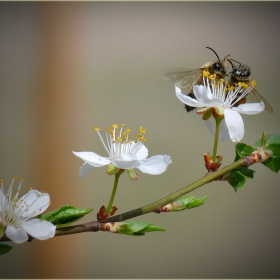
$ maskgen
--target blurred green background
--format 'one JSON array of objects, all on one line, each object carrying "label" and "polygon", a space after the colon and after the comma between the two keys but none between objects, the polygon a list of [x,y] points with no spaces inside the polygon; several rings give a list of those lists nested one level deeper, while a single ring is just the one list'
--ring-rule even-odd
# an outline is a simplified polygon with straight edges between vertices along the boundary
[{"label": "blurred green background", "polygon": [[[100,206],[108,203],[114,178],[107,175],[104,168],[98,169],[82,180],[77,172],[83,162],[73,155],[72,151],[94,151],[99,154],[107,155],[92,126],[106,128],[114,123],[124,123],[135,136],[140,125],[147,128],[146,138],[149,155],[169,154],[173,162],[164,174],[156,176],[140,173],[138,181],[134,182],[122,175],[115,201],[120,213],[148,204],[202,177],[206,172],[203,161],[203,152],[212,152],[213,138],[196,112],[187,114],[182,103],[175,97],[173,85],[163,80],[162,75],[174,68],[196,69],[209,61],[215,60],[215,56],[206,46],[212,47],[222,58],[226,55],[251,66],[253,78],[258,82],[258,90],[274,108],[273,115],[266,112],[253,116],[242,116],[245,123],[245,135],[242,141],[251,144],[258,140],[264,130],[269,134],[279,133],[279,45],[280,3],[274,2],[80,2],[40,3],[0,2],[0,155],[0,176],[7,186],[14,175],[24,178],[23,191],[30,187],[50,193],[52,203],[50,210],[68,204],[83,208],[95,207],[94,211],[81,221],[86,222],[94,219]],[[212,182],[193,192],[196,197],[210,195],[204,206],[180,213],[150,214],[134,219],[153,223],[166,228],[166,232],[152,233],[137,238],[100,232],[81,234],[16,245],[9,254],[1,256],[0,273],[2,278],[280,278],[280,234],[279,176],[259,164],[252,167],[257,171],[254,178],[236,193],[226,182]],[[230,140],[219,145],[218,153],[224,157],[223,167],[234,160],[234,144]]]}]

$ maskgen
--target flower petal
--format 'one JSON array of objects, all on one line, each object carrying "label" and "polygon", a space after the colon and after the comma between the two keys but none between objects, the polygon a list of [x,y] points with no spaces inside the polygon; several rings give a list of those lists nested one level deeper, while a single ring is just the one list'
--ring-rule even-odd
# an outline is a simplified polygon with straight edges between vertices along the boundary
[{"label": "flower petal", "polygon": [[85,162],[79,170],[79,174],[82,178],[83,179],[91,172],[96,168],[97,167],[95,167],[91,165],[86,162]]},{"label": "flower petal", "polygon": [[93,152],[72,152],[78,157],[82,159],[87,163],[92,166],[97,167],[105,166],[106,165],[110,164],[110,160],[108,158],[104,157],[101,156]]},{"label": "flower petal", "polygon": [[54,236],[55,234],[56,226],[55,226],[51,223],[47,221],[38,219],[32,219],[30,220],[25,222],[21,224],[22,229],[26,231],[28,234],[35,238],[39,240],[45,240],[50,238]]},{"label": "flower petal", "polygon": [[238,112],[234,110],[230,109],[225,109],[224,112],[226,126],[227,126],[230,137],[233,142],[238,142],[243,138],[244,134],[244,124],[242,118]]},{"label": "flower petal", "polygon": [[22,228],[18,227],[17,228],[13,226],[8,225],[5,233],[8,238],[15,243],[18,244],[25,242],[28,240],[28,236],[27,234]]},{"label": "flower petal", "polygon": [[193,88],[193,92],[197,100],[206,107],[218,107],[222,106],[224,102],[219,98],[215,97],[212,93],[210,89],[202,85],[195,85]]},{"label": "flower petal", "polygon": [[[45,193],[42,193],[36,190],[30,190],[17,202],[17,206],[20,210],[21,206],[24,210],[26,208],[22,216],[24,217],[28,217],[30,218],[36,216],[41,213],[45,211],[49,206],[50,200],[49,194]],[[28,208],[25,207],[28,206]],[[37,211],[40,210],[39,212]]]},{"label": "flower petal", "polygon": [[148,154],[148,150],[145,146],[144,144],[143,144],[140,149],[135,155],[139,161],[140,160],[147,158]]},{"label": "flower petal", "polygon": [[263,102],[262,101],[258,103],[248,103],[242,104],[237,107],[232,107],[232,109],[240,113],[250,115],[261,113],[265,108],[265,106]]},{"label": "flower petal", "polygon": [[167,168],[167,167],[172,161],[168,155],[159,155],[146,159],[140,161],[141,165],[138,168],[144,173],[152,174],[153,175],[157,175],[163,173]]},{"label": "flower petal", "polygon": [[[222,120],[221,125],[220,123],[219,140],[220,142],[224,142],[224,141],[228,140],[229,136],[229,134],[228,129],[226,125],[225,120]],[[211,117],[207,120],[205,122],[206,126],[214,136],[215,134],[216,126],[216,122],[213,116],[211,114]]]},{"label": "flower petal", "polygon": [[112,164],[121,169],[129,169],[137,167],[140,165],[138,158],[133,154],[126,153],[128,154],[121,155],[123,156],[119,158],[112,161]]},{"label": "flower petal", "polygon": [[200,103],[199,101],[184,94],[182,94],[181,89],[176,86],[175,87],[175,92],[178,99],[185,104],[193,107],[205,107],[205,105]]}]

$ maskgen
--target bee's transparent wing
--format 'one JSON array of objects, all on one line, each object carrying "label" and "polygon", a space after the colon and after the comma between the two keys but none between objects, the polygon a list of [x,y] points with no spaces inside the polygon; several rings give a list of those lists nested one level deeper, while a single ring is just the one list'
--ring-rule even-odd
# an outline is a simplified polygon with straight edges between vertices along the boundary
[{"label": "bee's transparent wing", "polygon": [[247,97],[246,96],[247,102],[258,102],[262,101],[265,105],[265,110],[271,113],[273,112],[273,108],[272,107],[268,102],[269,101],[266,101],[264,97],[253,88],[249,93]]},{"label": "bee's transparent wing", "polygon": [[202,70],[201,69],[197,69],[195,70],[178,72],[169,74],[165,76],[165,80],[167,80],[173,83],[180,88],[189,88],[196,84],[197,81],[201,78],[202,74]]}]

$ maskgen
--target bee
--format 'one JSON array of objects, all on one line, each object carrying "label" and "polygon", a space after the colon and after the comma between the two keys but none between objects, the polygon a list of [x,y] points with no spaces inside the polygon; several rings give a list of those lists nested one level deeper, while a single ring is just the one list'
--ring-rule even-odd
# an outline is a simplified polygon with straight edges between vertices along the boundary
[{"label": "bee", "polygon": [[[249,66],[242,64],[239,62],[235,60],[231,59],[227,59],[227,61],[231,64],[232,68],[232,71],[228,74],[230,74],[229,82],[230,84],[234,84],[240,82],[245,82],[246,84],[250,84],[251,80],[252,82],[251,75],[251,70]],[[260,102],[261,101],[265,104],[265,108],[268,112],[273,113],[273,109],[269,103],[260,94],[253,88],[246,97],[242,98],[235,106],[246,103],[247,99]]]},{"label": "bee", "polygon": [[[192,98],[196,98],[195,97],[193,93],[193,86],[196,85],[201,85],[203,80],[203,71],[205,70],[210,72],[210,74],[216,74],[216,79],[220,79],[224,78],[227,74],[226,73],[226,58],[230,56],[228,55],[221,61],[219,57],[215,51],[211,48],[210,47],[206,47],[206,48],[211,50],[216,56],[218,60],[214,62],[209,62],[205,64],[201,67],[195,70],[178,72],[176,73],[170,74],[165,78],[168,80],[174,83],[178,87],[182,89],[185,88],[189,88],[189,91],[188,95]],[[185,106],[187,113],[196,108],[186,105]]]}]

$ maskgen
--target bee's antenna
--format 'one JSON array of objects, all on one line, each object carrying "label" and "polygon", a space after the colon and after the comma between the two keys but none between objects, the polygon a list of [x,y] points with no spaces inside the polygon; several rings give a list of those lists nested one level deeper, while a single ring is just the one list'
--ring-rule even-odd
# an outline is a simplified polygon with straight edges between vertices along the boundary
[{"label": "bee's antenna", "polygon": [[212,48],[208,47],[205,47],[213,51],[214,52],[218,59],[219,60],[220,60],[219,56],[217,54]]},{"label": "bee's antenna", "polygon": [[234,66],[231,60],[233,59],[227,59],[227,60],[231,65],[233,69],[234,67]]},{"label": "bee's antenna", "polygon": [[223,61],[227,60],[225,59],[229,60],[227,58],[231,55],[229,54],[226,56],[225,57]]},{"label": "bee's antenna", "polygon": [[240,67],[241,65],[241,63],[233,59],[227,59],[231,64],[233,66],[232,60],[233,61],[239,64]]}]

